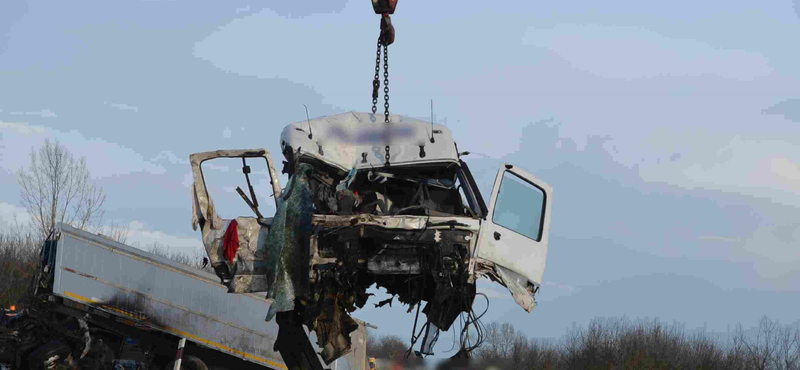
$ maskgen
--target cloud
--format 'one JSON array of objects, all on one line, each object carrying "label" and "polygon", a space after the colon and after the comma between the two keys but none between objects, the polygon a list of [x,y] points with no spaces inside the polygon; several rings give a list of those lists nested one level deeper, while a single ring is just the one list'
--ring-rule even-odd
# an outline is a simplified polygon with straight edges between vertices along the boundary
[{"label": "cloud", "polygon": [[31,219],[30,215],[25,208],[4,202],[0,202],[0,231],[10,229],[15,227],[18,225],[23,226],[28,224]]},{"label": "cloud", "polygon": [[203,247],[202,242],[199,237],[185,237],[172,235],[161,231],[153,230],[152,227],[141,221],[131,221],[128,225],[128,237],[126,244],[142,249],[146,249],[155,243],[168,247],[170,250],[193,255],[200,253],[205,253]]},{"label": "cloud", "polygon": [[[255,76],[261,78],[277,78],[286,80],[320,92],[335,89],[338,95],[351,93],[350,86],[343,86],[338,80],[330,78],[331,74],[327,70],[318,68],[318,55],[338,55],[344,51],[339,43],[312,41],[320,39],[320,32],[325,32],[326,39],[348,39],[351,43],[358,44],[363,39],[365,45],[374,43],[371,35],[367,38],[360,24],[352,22],[341,22],[357,9],[350,5],[344,12],[350,14],[321,14],[327,12],[319,11],[307,13],[308,18],[286,17],[278,8],[283,6],[272,7],[240,17],[221,27],[194,45],[193,55],[228,73],[243,76]],[[359,64],[333,61],[340,76],[357,75]],[[297,48],[297,43],[304,40],[315,43],[315,48]],[[303,112],[302,104],[306,101],[295,102],[297,113]],[[292,58],[273,58],[278,54],[292,55]],[[293,37],[281,37],[289,33]],[[317,9],[327,7],[327,3]],[[253,45],[262,45],[255,49]],[[315,111],[311,110],[312,117]]]},{"label": "cloud", "polygon": [[800,123],[800,99],[789,99],[764,110],[763,113],[768,114],[780,115],[789,120]]},{"label": "cloud", "polygon": [[502,286],[497,283],[490,282],[481,280],[477,283],[477,287],[476,292],[485,294],[490,300],[501,299],[512,299],[511,293]]},{"label": "cloud", "polygon": [[188,165],[190,160],[181,158],[176,155],[171,151],[163,150],[156,156],[151,160],[154,162],[166,161],[167,162],[174,165]]},{"label": "cloud", "polygon": [[303,17],[315,14],[330,13],[339,13],[346,5],[348,1],[342,0],[314,0],[310,1],[295,2],[293,1],[285,2],[281,1],[269,2],[267,6],[269,9],[282,16],[290,18],[294,18]]},{"label": "cloud", "polygon": [[189,188],[194,183],[194,179],[193,174],[189,171],[185,172],[182,178],[181,185],[184,187]]},{"label": "cloud", "polygon": [[[800,249],[797,248],[797,244],[800,239],[800,224],[793,220],[775,220],[760,226],[752,235],[740,243],[740,258],[748,260],[752,263],[752,267],[759,277],[766,280],[779,282],[798,273],[797,267],[800,262]],[[796,283],[792,286],[796,287]]]},{"label": "cloud", "polygon": [[[547,267],[543,282],[559,282],[568,286],[585,286],[593,281],[613,280],[656,271],[680,271],[685,275],[699,276],[723,286],[740,286],[776,289],[797,284],[799,275],[790,275],[799,258],[797,248],[787,241],[800,236],[788,221],[800,219],[800,187],[790,182],[797,176],[795,158],[800,158],[800,147],[781,140],[723,139],[694,134],[693,139],[705,142],[709,152],[681,150],[681,158],[673,162],[664,161],[660,164],[628,166],[619,162],[612,152],[613,142],[601,137],[589,137],[582,149],[572,140],[560,136],[561,125],[534,124],[522,130],[520,150],[501,159],[527,170],[554,187],[554,199]],[[470,156],[467,161],[478,183],[490,183],[499,164],[495,161]],[[687,137],[663,135],[662,141],[676,143]],[[604,251],[593,257],[574,258],[588,254],[588,250]],[[607,253],[612,246],[621,250],[616,256]],[[782,174],[785,183],[781,183],[776,171]],[[737,265],[748,265],[746,273]],[[563,142],[559,149],[555,145],[557,141]]]},{"label": "cloud", "polygon": [[[680,160],[653,164],[642,165],[639,172],[643,180],[650,182],[662,182],[688,189],[713,189],[759,197],[785,204],[800,206],[800,163],[795,159],[800,157],[800,146],[783,139],[753,139],[734,136],[726,141],[718,135],[700,141],[706,144],[706,148],[698,148],[692,152],[682,154]],[[694,134],[694,139],[704,139],[701,135]],[[662,140],[669,141],[674,139],[666,136]]]},{"label": "cloud", "polygon": [[728,243],[737,243],[742,241],[742,239],[740,238],[729,237],[716,235],[703,235],[698,237],[698,239],[705,241],[716,241]]},{"label": "cloud", "polygon": [[142,155],[129,148],[97,138],[86,137],[76,130],[65,132],[47,127],[18,122],[0,122],[0,169],[12,173],[27,166],[30,162],[29,152],[41,146],[45,139],[57,140],[69,150],[75,157],[85,157],[92,176],[96,178],[126,174],[141,171],[157,174],[165,173],[165,169],[161,166],[144,159]]},{"label": "cloud", "polygon": [[131,111],[138,112],[138,107],[122,103],[112,103],[104,102],[104,104],[120,110],[127,110]]},{"label": "cloud", "polygon": [[796,189],[800,189],[800,162],[795,162],[786,158],[778,157],[770,159],[770,168],[773,174],[780,180],[785,183],[790,187]]},{"label": "cloud", "polygon": [[57,115],[53,112],[48,109],[41,109],[43,110],[35,111],[29,111],[25,112],[21,111],[12,111],[8,113],[11,115],[34,116],[38,116],[44,118],[50,118],[57,117]]},{"label": "cloud", "polygon": [[566,284],[562,284],[553,282],[545,281],[542,286],[546,287],[561,290],[571,293],[573,293],[579,291],[579,289],[572,286]]},{"label": "cloud", "polygon": [[756,53],[740,50],[726,50],[695,40],[670,38],[643,28],[591,25],[564,24],[549,28],[529,28],[524,37],[524,43],[548,49],[558,54],[574,67],[602,77],[627,79],[660,76],[689,76],[712,75],[735,80],[749,80],[769,74],[772,69],[766,57]]}]

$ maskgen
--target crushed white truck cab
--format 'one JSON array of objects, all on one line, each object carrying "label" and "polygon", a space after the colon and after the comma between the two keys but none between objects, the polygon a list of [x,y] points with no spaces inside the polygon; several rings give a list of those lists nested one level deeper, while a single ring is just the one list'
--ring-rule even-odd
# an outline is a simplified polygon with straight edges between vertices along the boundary
[{"label": "crushed white truck cab", "polygon": [[[424,305],[426,336],[419,350],[428,354],[438,330],[448,330],[461,313],[471,313],[476,279],[484,276],[507,287],[517,303],[527,311],[532,311],[545,267],[553,188],[511,163],[499,167],[487,206],[447,127],[394,114],[387,123],[369,113],[351,112],[289,124],[280,136],[284,160],[281,172],[290,175],[287,186],[281,189],[275,164],[267,149],[223,150],[190,155],[193,174],[193,227],[200,228],[208,257],[222,283],[233,293],[267,292],[267,297],[274,300],[266,317],[303,324],[315,331],[323,359],[328,363],[350,350],[349,333],[358,326],[348,314],[364,306],[368,297],[367,289],[376,284],[412,308]],[[219,215],[207,188],[205,170],[220,158],[240,158],[246,186],[235,189],[252,215]],[[271,186],[257,189],[275,197],[276,215],[266,218],[261,212],[251,166],[257,163],[267,170],[262,171]]]}]

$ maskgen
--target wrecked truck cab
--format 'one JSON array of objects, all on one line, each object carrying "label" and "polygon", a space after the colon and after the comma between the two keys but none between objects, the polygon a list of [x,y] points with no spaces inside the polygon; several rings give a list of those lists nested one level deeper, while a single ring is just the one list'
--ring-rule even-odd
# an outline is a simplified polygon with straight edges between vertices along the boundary
[{"label": "wrecked truck cab", "polygon": [[[462,313],[471,313],[476,278],[484,276],[507,287],[517,303],[530,312],[536,305],[534,297],[541,282],[546,260],[552,188],[520,168],[506,163],[498,171],[487,206],[447,127],[407,117],[392,115],[388,124],[368,113],[351,112],[292,123],[283,129],[280,145],[284,159],[282,169],[290,178],[288,186],[281,191],[277,173],[267,150],[219,151],[192,155],[194,211],[193,225],[202,227],[204,245],[217,274],[233,293],[264,292],[273,300],[266,317],[270,319],[278,312],[295,312],[309,329],[316,331],[323,358],[328,363],[350,350],[349,334],[355,327],[349,313],[364,306],[368,297],[367,289],[375,284],[412,309],[423,305],[427,319],[421,353],[430,353],[438,330],[447,330]],[[218,157],[255,157],[266,158],[277,210],[272,220],[261,216],[244,162],[243,168],[249,192],[237,188],[238,193],[254,214],[227,220],[219,219],[205,185],[200,163]]]},{"label": "wrecked truck cab", "polygon": [[[193,230],[201,229],[203,243],[212,267],[224,285],[228,285],[237,270],[241,274],[248,271],[252,273],[264,266],[259,266],[264,254],[265,241],[272,218],[265,218],[259,211],[259,206],[250,177],[251,170],[247,163],[247,159],[265,161],[272,191],[277,203],[281,191],[279,182],[270,153],[265,149],[255,149],[251,150],[221,150],[192,154],[190,158],[193,179],[192,192],[192,226]],[[202,163],[219,158],[242,158],[242,171],[245,177],[248,193],[237,187],[237,192],[252,211],[254,215],[245,215],[225,220],[218,214],[208,190],[203,171]]]}]

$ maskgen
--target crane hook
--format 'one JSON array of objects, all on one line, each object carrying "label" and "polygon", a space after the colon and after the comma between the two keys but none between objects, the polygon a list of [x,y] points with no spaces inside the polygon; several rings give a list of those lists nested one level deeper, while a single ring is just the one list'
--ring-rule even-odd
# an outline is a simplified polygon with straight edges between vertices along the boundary
[{"label": "crane hook", "polygon": [[393,43],[395,38],[395,31],[391,21],[390,15],[394,13],[398,0],[371,0],[375,13],[382,15],[380,29],[381,30],[380,37],[381,43],[386,46],[387,46]]}]

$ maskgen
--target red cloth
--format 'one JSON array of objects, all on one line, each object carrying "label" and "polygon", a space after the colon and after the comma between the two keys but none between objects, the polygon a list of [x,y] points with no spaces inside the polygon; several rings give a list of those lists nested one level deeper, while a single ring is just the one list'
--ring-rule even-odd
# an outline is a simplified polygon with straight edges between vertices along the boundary
[{"label": "red cloth", "polygon": [[223,257],[232,264],[233,260],[238,250],[239,246],[238,227],[238,223],[234,218],[230,223],[225,233],[223,240]]}]

